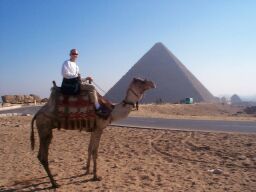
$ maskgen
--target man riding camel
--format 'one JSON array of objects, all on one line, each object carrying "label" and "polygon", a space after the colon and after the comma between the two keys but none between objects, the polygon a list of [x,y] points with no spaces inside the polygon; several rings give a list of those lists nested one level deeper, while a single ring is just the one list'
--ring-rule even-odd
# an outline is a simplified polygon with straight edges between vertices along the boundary
[{"label": "man riding camel", "polygon": [[104,106],[100,105],[98,100],[98,96],[100,96],[96,91],[94,86],[90,84],[89,85],[86,81],[90,81],[88,82],[90,83],[94,80],[90,77],[87,77],[84,79],[81,78],[78,65],[76,63],[78,56],[79,55],[77,49],[71,49],[70,52],[70,59],[65,61],[64,62],[62,66],[62,71],[61,71],[63,78],[61,89],[62,93],[68,95],[78,95],[81,91],[85,90],[90,92],[91,93],[91,97],[95,105],[96,113],[98,116],[103,117],[107,117],[109,114],[109,109],[108,109]]}]

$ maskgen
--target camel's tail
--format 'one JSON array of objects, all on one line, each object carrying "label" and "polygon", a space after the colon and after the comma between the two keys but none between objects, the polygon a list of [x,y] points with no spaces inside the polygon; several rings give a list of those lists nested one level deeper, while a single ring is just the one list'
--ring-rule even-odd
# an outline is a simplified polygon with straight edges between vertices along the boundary
[{"label": "camel's tail", "polygon": [[30,137],[31,145],[31,149],[34,150],[35,143],[34,132],[34,122],[36,119],[37,114],[36,113],[32,119],[31,124],[31,133]]}]

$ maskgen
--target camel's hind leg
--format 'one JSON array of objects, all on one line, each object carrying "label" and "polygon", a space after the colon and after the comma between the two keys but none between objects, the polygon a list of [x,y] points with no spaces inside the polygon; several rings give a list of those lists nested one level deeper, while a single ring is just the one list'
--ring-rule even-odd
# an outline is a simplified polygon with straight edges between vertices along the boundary
[{"label": "camel's hind leg", "polygon": [[93,144],[92,139],[92,135],[90,138],[88,149],[88,154],[86,166],[86,170],[85,175],[89,174],[90,172],[90,165],[92,153],[91,154],[92,150],[92,142]]},{"label": "camel's hind leg", "polygon": [[45,126],[39,125],[38,128],[40,140],[40,144],[39,148],[38,157],[39,160],[43,166],[51,182],[53,188],[55,188],[59,187],[59,186],[54,179],[52,174],[49,168],[48,157],[49,146],[51,142],[52,138],[52,131],[51,126]]}]

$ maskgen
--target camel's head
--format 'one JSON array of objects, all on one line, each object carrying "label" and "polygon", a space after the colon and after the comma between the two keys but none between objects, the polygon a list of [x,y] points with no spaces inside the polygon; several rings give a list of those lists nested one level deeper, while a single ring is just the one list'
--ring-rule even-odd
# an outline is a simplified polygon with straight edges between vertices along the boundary
[{"label": "camel's head", "polygon": [[138,102],[143,96],[144,92],[150,89],[155,88],[156,88],[156,86],[152,81],[145,79],[138,78],[134,78],[129,86],[128,90],[127,91],[126,100],[129,101],[134,102]]},{"label": "camel's head", "polygon": [[146,79],[138,78],[134,78],[130,86],[131,89],[131,86],[136,87],[139,91],[143,93],[145,91],[149,89],[156,88],[156,85],[151,81]]}]

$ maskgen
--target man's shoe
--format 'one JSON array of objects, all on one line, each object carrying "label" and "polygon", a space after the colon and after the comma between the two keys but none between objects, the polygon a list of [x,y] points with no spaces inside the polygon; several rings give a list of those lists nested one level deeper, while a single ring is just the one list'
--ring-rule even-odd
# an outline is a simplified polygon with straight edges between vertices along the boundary
[{"label": "man's shoe", "polygon": [[96,110],[96,114],[100,117],[104,119],[107,119],[109,116],[111,112],[110,110],[102,106],[100,106],[99,109]]}]

